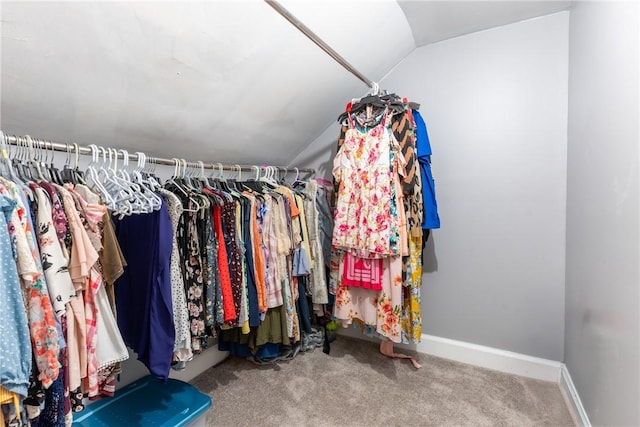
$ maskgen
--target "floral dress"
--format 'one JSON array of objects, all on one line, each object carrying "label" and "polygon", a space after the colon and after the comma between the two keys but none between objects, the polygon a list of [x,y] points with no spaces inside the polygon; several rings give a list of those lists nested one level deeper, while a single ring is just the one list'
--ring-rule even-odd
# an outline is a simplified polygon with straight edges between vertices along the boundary
[{"label": "floral dress", "polygon": [[336,247],[350,251],[354,255],[365,258],[378,258],[391,255],[398,255],[396,219],[391,211],[393,182],[391,168],[391,138],[387,123],[388,110],[384,111],[380,123],[366,131],[361,131],[349,114],[349,128],[346,132],[345,140],[334,159],[333,174],[336,181],[340,183],[336,203],[332,244]]},{"label": "floral dress", "polygon": [[[386,128],[380,127],[385,137],[373,131],[378,127],[371,129],[368,143],[358,142],[361,146],[369,145],[368,149],[357,148],[353,153],[372,159],[371,149],[383,152],[387,162],[380,158],[373,162],[362,162],[354,175],[342,158],[334,162],[334,175],[338,181],[347,171],[348,180],[353,186],[345,185],[346,180],[341,183],[338,196],[333,241],[339,252],[336,280],[337,289],[334,315],[345,326],[355,323],[360,324],[367,334],[385,338],[395,342],[402,342],[401,322],[403,303],[403,263],[401,255],[409,254],[406,218],[402,198],[402,190],[399,177],[404,175],[405,162],[399,151],[397,142]],[[382,258],[381,291],[351,286],[344,282],[345,252],[360,258]],[[349,145],[356,141],[349,128],[338,156],[349,152]],[[369,176],[375,177],[375,187],[370,189]],[[361,206],[357,212],[352,210],[354,200]],[[349,236],[346,247],[340,240],[344,235]],[[387,122],[385,112],[379,126]],[[346,200],[340,212],[341,199]],[[353,219],[357,214],[360,218],[359,223]],[[364,226],[351,227],[358,223]],[[375,224],[370,226],[373,219]]]},{"label": "floral dress", "polygon": [[[343,286],[339,285],[336,297],[334,316],[341,320],[344,328],[355,322],[361,325],[370,332],[375,332],[379,336],[387,338],[394,342],[401,342],[401,327],[400,323],[402,312],[402,259],[398,257],[390,257],[382,260],[383,265],[382,284],[382,290],[378,292],[363,288]],[[340,260],[340,270],[342,270],[344,257]]]},{"label": "floral dress", "polygon": [[33,229],[28,217],[30,213],[23,204],[17,188],[14,184],[5,181],[0,187],[0,193],[4,194],[15,202],[15,208],[12,213],[9,231],[16,244],[18,272],[23,280],[23,291],[27,307],[29,326],[36,364],[39,372],[38,379],[46,389],[59,376],[59,367],[58,356],[60,352],[61,337],[59,336],[55,321],[53,308],[43,270],[43,265],[40,261],[40,254],[33,238]]}]

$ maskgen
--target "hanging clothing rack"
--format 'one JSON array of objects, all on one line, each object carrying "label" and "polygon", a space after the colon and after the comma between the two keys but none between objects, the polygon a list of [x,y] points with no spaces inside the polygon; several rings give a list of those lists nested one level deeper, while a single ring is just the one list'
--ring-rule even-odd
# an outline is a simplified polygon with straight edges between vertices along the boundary
[{"label": "hanging clothing rack", "polygon": [[379,85],[366,77],[339,54],[310,29],[275,0],[265,0],[265,2],[291,23],[337,62],[347,70],[371,88],[376,89]]},{"label": "hanging clothing rack", "polygon": [[[31,138],[34,144],[31,148],[28,146],[26,138],[5,134],[0,131],[0,135],[4,135],[4,142],[14,146],[42,150],[50,150],[72,154],[92,155],[93,151],[90,147],[77,145],[79,144],[54,142],[37,138]],[[182,165],[192,168],[232,171],[255,172],[257,167],[262,169],[262,166],[254,165],[248,165],[195,162],[191,161],[184,161],[184,159],[171,159],[151,156],[153,157],[146,157],[147,162],[156,165],[176,166],[177,162],[182,161]],[[271,166],[279,172],[311,175],[315,174],[315,169],[311,168],[297,168],[278,166]],[[134,161],[139,160],[139,154],[135,153],[128,153],[128,159]],[[113,155],[120,159],[124,159],[124,153],[122,149],[118,149]],[[1,153],[6,157],[8,153]]]}]

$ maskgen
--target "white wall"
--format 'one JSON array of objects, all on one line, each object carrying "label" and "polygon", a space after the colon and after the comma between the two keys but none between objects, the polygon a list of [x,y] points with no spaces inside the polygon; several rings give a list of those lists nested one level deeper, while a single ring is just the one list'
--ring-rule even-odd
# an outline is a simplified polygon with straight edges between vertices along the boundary
[{"label": "white wall", "polygon": [[636,2],[587,2],[577,1],[571,13],[570,28],[568,161],[566,312],[565,361],[592,424],[597,425],[640,425],[639,404],[640,400],[639,307],[639,170],[639,84],[639,8]]},{"label": "white wall", "polygon": [[[555,14],[453,39],[420,48],[414,51],[381,82],[382,87],[421,103],[421,112],[429,127],[442,229],[435,231],[426,251],[423,281],[423,333],[470,342],[555,360],[563,360],[564,310],[568,37],[569,12]],[[329,174],[339,127],[334,124],[291,163],[315,167]]]}]

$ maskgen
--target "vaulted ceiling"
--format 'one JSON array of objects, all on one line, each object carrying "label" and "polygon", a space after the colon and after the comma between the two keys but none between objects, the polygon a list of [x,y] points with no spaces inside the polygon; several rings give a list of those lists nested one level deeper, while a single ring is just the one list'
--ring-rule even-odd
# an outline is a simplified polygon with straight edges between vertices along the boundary
[{"label": "vaulted ceiling", "polygon": [[[27,134],[56,141],[95,144],[138,151],[152,155],[229,163],[286,164],[334,121],[348,99],[364,94],[368,88],[329,57],[262,0],[228,1],[200,2],[2,2],[0,10],[1,34],[1,95],[0,128],[10,134]],[[569,7],[570,1],[332,1],[284,1],[279,2],[370,79],[378,81],[417,46],[557,11]]]}]

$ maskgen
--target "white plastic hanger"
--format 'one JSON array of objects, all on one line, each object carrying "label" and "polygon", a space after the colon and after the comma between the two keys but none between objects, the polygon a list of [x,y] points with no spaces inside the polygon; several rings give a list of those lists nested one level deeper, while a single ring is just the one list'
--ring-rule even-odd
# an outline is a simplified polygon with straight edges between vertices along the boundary
[{"label": "white plastic hanger", "polygon": [[[113,149],[114,159],[114,166],[113,171],[114,179],[120,182],[123,186],[127,187],[131,190],[132,196],[129,200],[132,204],[134,211],[138,213],[149,213],[153,211],[153,203],[146,193],[144,188],[138,183],[133,181],[126,169],[127,169],[129,162],[129,155],[128,151],[123,149],[119,150]],[[123,154],[123,168],[118,168],[118,150]]]},{"label": "white plastic hanger", "polygon": [[[107,207],[113,211],[117,208],[115,201],[104,187],[101,182],[95,169],[95,165],[98,160],[99,153],[96,145],[92,144],[88,146],[91,150],[92,158],[86,170],[86,179],[84,184],[88,186],[98,193]],[[74,144],[75,151],[78,152],[78,148],[77,144]],[[77,166],[77,159],[76,161],[76,168]]]},{"label": "white plastic hanger", "polygon": [[145,195],[147,196],[152,210],[159,210],[162,205],[162,198],[155,193],[155,184],[150,182],[149,180],[145,180],[143,176],[141,175],[141,171],[144,170],[146,162],[146,155],[141,152],[137,152],[138,160],[138,164],[132,173],[132,180],[140,185],[144,190]]},{"label": "white plastic hanger", "polygon": [[162,188],[162,184],[156,180],[155,173],[156,162],[155,158],[151,157],[147,161],[146,155],[145,156],[145,162],[148,162],[149,166],[146,171],[147,179],[152,186],[154,192],[161,188]]},{"label": "white plastic hanger", "polygon": [[142,213],[139,203],[135,203],[135,198],[134,193],[128,184],[123,182],[116,176],[113,159],[113,153],[112,149],[108,149],[109,159],[109,163],[107,166],[107,150],[103,147],[97,147],[102,154],[102,163],[97,172],[98,177],[104,187],[111,196],[114,202],[114,210],[119,216],[130,215],[134,213]]},{"label": "white plastic hanger", "polygon": [[266,166],[265,168],[264,166],[265,174],[260,180],[265,182],[273,186],[277,186],[279,185],[274,179],[274,173],[275,175],[274,168],[271,166]]}]

